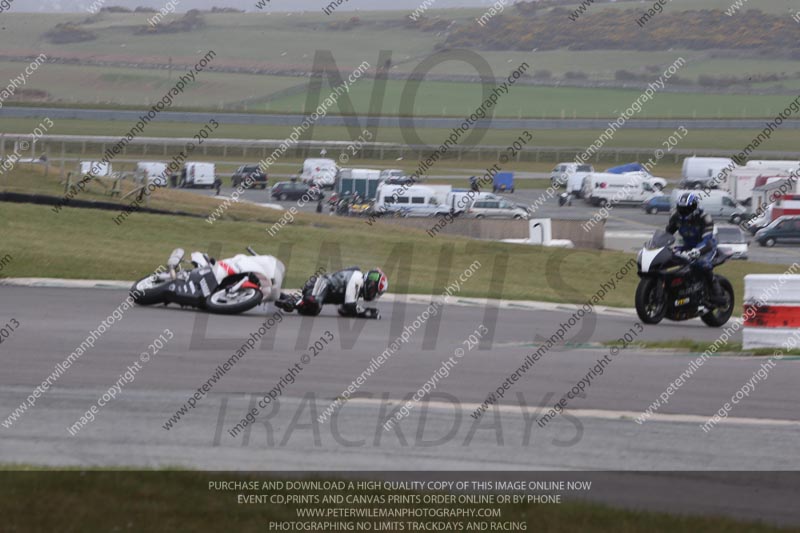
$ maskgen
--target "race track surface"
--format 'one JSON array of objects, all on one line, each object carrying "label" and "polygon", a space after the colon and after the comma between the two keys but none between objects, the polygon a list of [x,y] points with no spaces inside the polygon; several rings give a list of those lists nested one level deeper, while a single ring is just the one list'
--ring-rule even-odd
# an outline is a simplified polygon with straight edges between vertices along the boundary
[{"label": "race track surface", "polygon": [[[244,316],[222,317],[171,307],[131,308],[9,428],[0,427],[3,458],[8,462],[66,465],[184,466],[207,469],[369,470],[374,469],[616,469],[628,470],[793,469],[797,463],[795,434],[800,424],[800,415],[793,401],[800,368],[794,360],[777,361],[768,378],[730,412],[731,421],[706,433],[699,427],[766,363],[766,358],[713,356],[643,425],[633,421],[696,358],[682,353],[622,351],[586,389],[586,397],[570,401],[568,412],[541,428],[534,421],[588,373],[609,348],[581,344],[551,349],[506,392],[504,400],[477,419],[470,415],[571,313],[569,307],[536,311],[500,309],[494,326],[491,308],[450,305],[442,310],[438,331],[421,328],[358,388],[359,395],[321,424],[316,417],[362,373],[403,328],[423,312],[425,305],[396,305],[383,304],[384,320],[352,322],[332,315],[330,308],[314,320],[288,314],[264,336],[264,344],[247,353],[171,430],[162,426],[274,310],[257,309]],[[14,318],[21,325],[1,346],[5,369],[0,376],[0,422],[4,420],[127,296],[121,290],[36,288],[0,286],[4,322]],[[95,417],[73,437],[68,429],[167,328],[175,335]],[[324,333],[329,330],[336,340],[322,349],[268,407],[260,410],[257,422],[233,437],[228,433]],[[622,309],[586,319],[579,343],[613,340],[629,331],[637,319]],[[460,348],[466,352],[437,384],[429,402],[422,401],[394,428],[385,431],[381,424],[406,396],[418,390]],[[696,338],[712,341],[721,333],[696,321],[645,328],[639,339]],[[490,347],[469,349],[464,340],[482,324],[495,333]],[[576,337],[580,324],[566,336]]]}]

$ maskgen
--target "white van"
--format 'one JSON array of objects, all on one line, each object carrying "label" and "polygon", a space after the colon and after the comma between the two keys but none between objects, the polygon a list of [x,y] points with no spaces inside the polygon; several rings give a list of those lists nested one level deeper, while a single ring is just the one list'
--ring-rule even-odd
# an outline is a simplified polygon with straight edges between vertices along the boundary
[{"label": "white van", "polygon": [[430,187],[419,185],[406,186],[398,185],[388,185],[384,184],[379,187],[374,207],[375,211],[391,213],[399,212],[407,216],[431,216],[449,211],[449,207],[443,205],[437,198],[439,192]]},{"label": "white van", "polygon": [[82,161],[80,164],[80,172],[82,176],[107,177],[112,174],[112,164],[99,161]]},{"label": "white van", "polygon": [[654,195],[661,194],[661,190],[666,187],[667,183],[665,179],[651,176],[643,171],[623,174],[603,173],[592,173],[584,179],[582,193],[586,202],[595,205],[640,204]]},{"label": "white van", "polygon": [[160,187],[166,187],[168,184],[168,178],[167,165],[160,162],[138,162],[134,175],[137,182],[143,184],[153,183]]},{"label": "white van", "polygon": [[309,158],[304,161],[303,165],[303,169],[300,177],[303,182],[313,186],[315,185],[321,188],[326,188],[333,189],[337,175],[339,170],[335,160],[322,158]]},{"label": "white van", "polygon": [[718,189],[712,189],[707,192],[687,189],[674,189],[670,197],[670,206],[671,210],[675,209],[679,197],[684,193],[691,192],[698,196],[700,207],[708,214],[717,219],[741,220],[742,216],[746,214],[746,209],[736,203],[727,191]]},{"label": "white van", "polygon": [[700,157],[693,156],[683,159],[682,175],[684,187],[689,188],[700,188],[720,174],[725,168],[738,168],[730,158],[710,157]]},{"label": "white van", "polygon": [[186,163],[182,170],[180,184],[181,187],[189,187],[210,188],[214,187],[216,180],[215,163]]},{"label": "white van", "polygon": [[552,187],[557,187],[566,186],[567,191],[580,196],[584,177],[589,174],[594,172],[592,165],[566,162],[560,163],[552,170],[550,179]]}]

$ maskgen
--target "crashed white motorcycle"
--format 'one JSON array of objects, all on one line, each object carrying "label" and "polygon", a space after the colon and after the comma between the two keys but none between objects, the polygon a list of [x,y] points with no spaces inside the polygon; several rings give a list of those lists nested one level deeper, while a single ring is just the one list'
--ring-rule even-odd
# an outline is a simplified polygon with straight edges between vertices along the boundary
[{"label": "crashed white motorcycle", "polygon": [[171,303],[204,309],[218,314],[237,314],[245,312],[264,302],[274,301],[279,298],[285,271],[284,263],[272,256],[258,254],[248,246],[249,255],[239,254],[230,259],[216,260],[201,252],[192,252],[191,257],[192,269],[182,269],[182,261],[185,254],[183,248],[174,250],[167,263],[167,272],[157,272],[136,282],[131,289],[131,296],[137,304],[146,306],[162,303],[166,305]]}]

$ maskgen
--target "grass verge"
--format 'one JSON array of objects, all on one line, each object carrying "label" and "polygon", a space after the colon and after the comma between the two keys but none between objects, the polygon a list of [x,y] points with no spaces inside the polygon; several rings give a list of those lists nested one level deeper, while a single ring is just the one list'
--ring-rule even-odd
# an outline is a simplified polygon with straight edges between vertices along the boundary
[{"label": "grass verge", "polygon": [[[628,349],[634,348],[651,349],[670,349],[678,351],[684,351],[688,353],[702,353],[706,351],[713,342],[698,341],[693,339],[682,338],[673,340],[659,341],[639,341],[628,345]],[[724,345],[719,352],[735,352],[739,355],[766,356],[770,356],[775,355],[776,348],[762,348],[758,349],[744,350],[742,343],[729,342]],[[782,351],[784,356],[796,356],[800,357],[800,349]],[[607,346],[622,346],[617,340],[601,343]]]},{"label": "grass verge", "polygon": [[[76,471],[50,472],[37,470],[28,472],[12,471],[0,472],[0,513],[3,517],[4,530],[33,532],[44,531],[78,532],[113,531],[268,531],[270,521],[319,522],[323,519],[298,519],[297,508],[342,508],[357,509],[379,507],[369,503],[353,503],[345,505],[281,503],[240,504],[238,494],[296,493],[298,491],[226,491],[209,489],[210,481],[273,481],[285,479],[273,476],[235,475],[180,471],[127,472],[117,471]],[[762,524],[738,522],[727,518],[678,516],[655,512],[620,510],[595,504],[568,501],[560,504],[443,504],[437,508],[489,508],[501,510],[501,519],[449,518],[416,518],[414,522],[432,525],[443,520],[453,524],[460,523],[465,532],[469,522],[524,523],[529,531],[600,533],[629,533],[645,531],[652,533],[674,533],[708,531],[728,533],[768,533],[786,530]],[[396,493],[380,488],[375,490],[346,490],[333,493],[359,494],[362,498],[383,498]],[[395,508],[432,508],[433,504],[389,505]],[[304,496],[314,494],[321,500],[325,492],[303,491]],[[318,481],[338,480],[332,476],[310,478]],[[403,530],[394,526],[381,531],[408,531],[408,524]],[[373,530],[381,522],[369,520]],[[424,495],[419,492],[403,492],[404,495]],[[356,522],[360,519],[336,519],[340,521]],[[312,531],[330,531],[324,528]]]},{"label": "grass verge", "polygon": [[[164,262],[175,246],[190,250],[209,250],[220,258],[240,253],[250,244],[261,253],[275,254],[288,265],[287,286],[299,286],[319,265],[330,269],[356,265],[382,265],[391,279],[391,292],[436,294],[477,259],[483,267],[463,286],[461,296],[582,303],[599,290],[601,283],[609,281],[633,256],[622,252],[554,249],[439,236],[432,238],[422,231],[377,222],[370,227],[365,220],[300,213],[273,237],[266,232],[283,213],[250,205],[234,205],[222,220],[209,224],[206,219],[134,213],[121,226],[113,223],[114,212],[91,209],[65,208],[57,215],[50,207],[5,203],[0,210],[0,225],[4,228],[3,253],[14,258],[2,270],[5,277],[56,277],[82,279],[135,280]],[[630,307],[638,280],[634,268],[603,298],[602,305]],[[162,191],[170,196],[150,205],[170,204],[175,208],[200,212],[215,205],[217,201],[178,191]],[[721,271],[733,282],[737,294],[741,294],[743,277],[747,272],[781,273],[781,266],[750,263],[725,265]]]}]

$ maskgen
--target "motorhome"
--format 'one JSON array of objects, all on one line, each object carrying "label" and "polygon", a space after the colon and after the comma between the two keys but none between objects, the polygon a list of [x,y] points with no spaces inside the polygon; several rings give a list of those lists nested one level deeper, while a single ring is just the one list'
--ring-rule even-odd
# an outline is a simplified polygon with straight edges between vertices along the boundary
[{"label": "motorhome", "polygon": [[752,218],[746,222],[744,226],[753,233],[758,229],[766,226],[781,216],[788,215],[800,215],[800,188],[797,181],[786,177],[778,180],[757,185],[753,190],[753,198],[751,209]]},{"label": "motorhome", "polygon": [[783,171],[787,173],[795,170],[800,169],[800,161],[782,160],[749,160],[745,166],[745,168],[771,171]]},{"label": "motorhome", "polygon": [[584,200],[588,203],[595,205],[633,204],[639,205],[644,201],[657,194],[667,185],[666,179],[654,177],[642,172],[624,174],[604,173],[592,173],[584,179],[582,193]]},{"label": "motorhome", "polygon": [[185,164],[181,172],[180,186],[192,188],[210,188],[214,187],[216,180],[215,164],[204,162],[194,162]]},{"label": "motorhome", "polygon": [[749,168],[745,167],[736,169],[729,173],[725,180],[721,185],[721,188],[728,191],[734,200],[745,206],[751,205],[753,193],[753,189],[757,186],[772,181],[776,181],[786,177],[786,171],[782,170]]},{"label": "motorhome", "polygon": [[165,163],[157,162],[139,162],[137,165],[134,176],[137,182],[143,184],[148,184],[153,183],[160,187],[166,187],[168,184],[168,175],[167,166]]},{"label": "motorhome", "polygon": [[312,158],[304,160],[302,172],[300,177],[302,181],[310,185],[315,185],[321,188],[334,188],[337,175],[339,170],[335,160],[322,158]]},{"label": "motorhome", "polygon": [[740,205],[736,203],[728,191],[718,189],[714,189],[700,192],[696,190],[688,189],[674,189],[670,196],[670,202],[671,210],[675,210],[678,198],[685,193],[693,193],[698,197],[700,207],[713,218],[718,219],[724,219],[733,220],[735,224],[742,220],[746,213],[746,209]]}]

